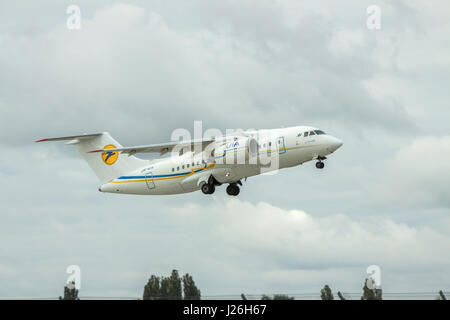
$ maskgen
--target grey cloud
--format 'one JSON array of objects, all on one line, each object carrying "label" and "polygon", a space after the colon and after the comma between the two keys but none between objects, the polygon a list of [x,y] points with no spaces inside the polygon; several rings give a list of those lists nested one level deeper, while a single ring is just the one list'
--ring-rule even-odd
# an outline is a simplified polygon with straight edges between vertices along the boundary
[{"label": "grey cloud", "polygon": [[[242,292],[317,291],[326,281],[338,289],[359,291],[368,264],[378,263],[382,265],[385,282],[391,290],[433,290],[449,281],[446,250],[449,240],[448,202],[446,196],[449,92],[446,88],[449,64],[447,1],[436,4],[380,2],[383,12],[382,30],[370,33],[365,27],[365,9],[370,3],[350,1],[322,4],[286,0],[279,2],[193,2],[141,1],[134,4],[82,1],[83,29],[73,33],[65,29],[65,6],[49,0],[24,11],[25,2],[13,2],[0,12],[0,128],[2,156],[0,160],[1,225],[0,264],[1,297],[60,296],[67,264],[80,264],[83,275],[83,295],[110,296],[138,296],[149,274],[165,274],[175,267],[193,274],[205,295]],[[192,129],[194,120],[203,120],[203,128],[255,128],[313,124],[344,140],[344,146],[328,159],[324,171],[315,170],[313,163],[281,171],[277,176],[248,178],[237,201],[228,201],[222,187],[211,198],[199,193],[162,197],[115,196],[97,193],[98,180],[72,147],[61,144],[31,144],[37,138],[107,130],[125,146],[167,141],[174,128]]]},{"label": "grey cloud", "polygon": [[[221,34],[213,30],[185,32],[172,28],[163,17],[147,9],[123,4],[117,4],[97,11],[91,19],[86,19],[80,32],[69,32],[61,24],[51,31],[21,37],[7,36],[3,41],[1,91],[3,130],[8,128],[7,124],[20,117],[24,127],[46,134],[58,133],[64,130],[89,131],[105,128],[128,136],[128,131],[122,128],[133,126],[135,136],[150,135],[163,142],[172,128],[185,126],[186,122],[201,119],[214,127],[267,127],[285,124],[288,117],[294,124],[327,120],[360,128],[368,125],[388,129],[413,128],[409,115],[401,105],[375,101],[360,82],[371,77],[376,69],[371,52],[383,49],[369,39],[347,56],[335,55],[327,48],[335,32],[323,17],[301,17],[294,29],[282,25],[282,15],[270,17],[270,32],[256,29],[252,24],[243,24],[242,19],[229,21],[235,28],[243,26],[242,33]],[[10,141],[28,141],[29,135],[19,132]],[[170,116],[160,113],[159,109],[171,110]],[[261,14],[265,17],[271,9],[267,8]],[[371,38],[365,31],[364,38]],[[270,42],[281,50],[274,49]]]}]

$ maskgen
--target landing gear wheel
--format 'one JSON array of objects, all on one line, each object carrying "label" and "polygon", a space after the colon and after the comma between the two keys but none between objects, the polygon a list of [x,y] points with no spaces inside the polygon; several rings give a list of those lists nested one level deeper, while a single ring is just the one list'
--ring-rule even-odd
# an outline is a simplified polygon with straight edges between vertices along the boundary
[{"label": "landing gear wheel", "polygon": [[202,185],[201,189],[204,194],[210,194],[214,193],[215,189],[215,185],[206,183]]},{"label": "landing gear wheel", "polygon": [[240,193],[240,189],[238,185],[234,183],[228,186],[226,190],[227,194],[232,196],[236,196]]},{"label": "landing gear wheel", "polygon": [[325,168],[324,167],[324,163],[320,161],[316,162],[316,168],[321,169]]}]

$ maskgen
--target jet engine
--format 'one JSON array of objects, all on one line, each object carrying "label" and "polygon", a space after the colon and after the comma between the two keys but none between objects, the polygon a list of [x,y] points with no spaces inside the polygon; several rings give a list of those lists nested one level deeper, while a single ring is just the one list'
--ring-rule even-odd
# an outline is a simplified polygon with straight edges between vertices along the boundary
[{"label": "jet engine", "polygon": [[212,153],[214,157],[215,162],[221,164],[256,164],[257,160],[258,152],[258,143],[255,138],[249,137],[236,137],[220,143],[216,141],[216,146]]}]

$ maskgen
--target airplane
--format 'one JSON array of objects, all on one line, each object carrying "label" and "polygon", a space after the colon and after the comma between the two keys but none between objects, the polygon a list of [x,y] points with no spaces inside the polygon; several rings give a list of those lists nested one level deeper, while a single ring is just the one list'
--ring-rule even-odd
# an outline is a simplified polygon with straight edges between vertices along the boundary
[{"label": "airplane", "polygon": [[[199,190],[208,195],[213,194],[217,185],[228,184],[226,191],[229,196],[238,196],[243,180],[267,172],[299,165],[315,159],[317,169],[323,169],[325,159],[343,145],[342,141],[317,128],[309,126],[296,126],[286,128],[242,131],[224,136],[139,146],[122,147],[108,132],[42,139],[35,142],[68,140],[67,144],[74,145],[100,180],[101,184],[98,189],[101,192],[125,194],[162,195],[187,193]],[[162,155],[170,152],[172,156],[149,160],[141,159],[135,156],[136,153],[158,153]]]}]

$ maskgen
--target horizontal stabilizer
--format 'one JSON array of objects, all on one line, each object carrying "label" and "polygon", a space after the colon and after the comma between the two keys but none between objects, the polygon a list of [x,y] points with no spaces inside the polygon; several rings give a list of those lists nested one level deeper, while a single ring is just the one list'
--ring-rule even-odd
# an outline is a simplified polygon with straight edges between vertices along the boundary
[{"label": "horizontal stabilizer", "polygon": [[63,137],[47,138],[34,141],[36,142],[55,141],[71,140],[76,139],[88,139],[99,136],[103,135],[105,133],[95,133],[93,134],[86,134],[82,135],[70,136]]}]

